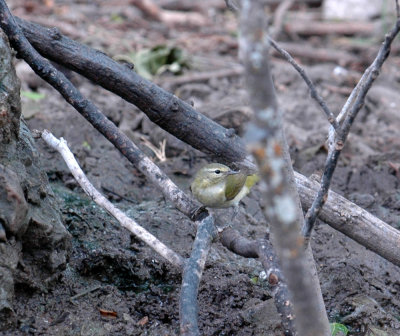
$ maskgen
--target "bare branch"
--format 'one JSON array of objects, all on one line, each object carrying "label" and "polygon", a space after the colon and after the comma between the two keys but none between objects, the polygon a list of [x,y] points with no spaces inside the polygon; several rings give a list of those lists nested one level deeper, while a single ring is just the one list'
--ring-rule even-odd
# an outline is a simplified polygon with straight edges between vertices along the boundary
[{"label": "bare branch", "polygon": [[377,77],[383,64],[389,55],[391,45],[394,39],[400,31],[400,19],[397,20],[390,32],[385,36],[385,40],[381,46],[375,59],[366,71],[366,75],[363,79],[363,81],[359,87],[359,92],[355,99],[354,103],[348,113],[339,130],[337,130],[337,135],[332,149],[328,154],[324,167],[324,171],[321,182],[321,186],[311,207],[306,214],[305,221],[302,232],[306,239],[305,242],[307,245],[309,240],[317,217],[328,197],[329,186],[341,152],[343,148],[351,127],[358,113],[364,104],[365,98],[370,88]]},{"label": "bare branch", "polygon": [[179,310],[180,314],[180,335],[185,336],[194,336],[199,335],[198,322],[198,308],[197,297],[199,285],[206,260],[213,237],[215,237],[217,233],[215,229],[213,217],[211,216],[207,216],[198,223],[198,227],[196,237],[194,241],[190,258],[187,261],[183,271],[182,282],[180,297],[180,306]]},{"label": "bare branch", "polygon": [[97,204],[109,212],[112,216],[118,220],[120,224],[153,249],[168,261],[177,267],[183,268],[184,264],[183,258],[169,248],[150,233],[144,229],[132,219],[125,215],[122,211],[117,208],[98,191],[94,187],[87,178],[81,169],[73,154],[68,147],[67,143],[62,137],[60,140],[54,137],[51,133],[46,130],[41,132],[41,138],[52,148],[58,151],[62,156],[70,171],[87,195]]},{"label": "bare branch", "polygon": [[[363,74],[361,78],[354,89],[353,89],[351,93],[340,112],[336,118],[336,122],[339,124],[341,123],[343,119],[347,116],[348,112],[353,104],[358,95],[361,88],[365,82],[371,70],[369,66]],[[328,148],[329,148],[328,152],[330,152],[334,150],[334,144],[336,132],[336,130],[331,126],[329,130],[328,141]]]},{"label": "bare branch", "polygon": [[240,235],[240,233],[229,226],[222,229],[219,233],[220,242],[229,250],[236,254],[246,258],[258,258],[259,256],[258,251],[259,241],[252,241]]},{"label": "bare branch", "polygon": [[272,290],[271,294],[274,299],[275,305],[280,315],[285,336],[289,336],[296,335],[294,324],[294,316],[293,307],[283,275],[278,265],[278,261],[268,236],[267,235],[263,241],[252,241],[245,238],[240,235],[239,232],[228,226],[219,233],[221,243],[231,251],[246,258],[254,258],[258,257],[262,264],[264,269],[270,286]]},{"label": "bare branch", "polygon": [[293,173],[282,126],[282,118],[277,102],[269,66],[269,41],[267,35],[267,27],[265,13],[265,1],[248,0],[242,2],[241,18],[240,51],[246,70],[246,81],[252,107],[256,115],[256,123],[249,124],[247,137],[249,142],[249,147],[257,159],[264,184],[264,191],[265,213],[271,225],[271,231],[275,237],[274,242],[281,265],[291,294],[296,315],[296,326],[299,336],[330,335],[329,325],[316,274],[311,274],[312,263],[307,260],[300,233],[300,227],[303,223],[303,215],[301,211],[293,180]]},{"label": "bare branch", "polygon": [[166,198],[170,200],[180,211],[189,216],[198,205],[195,201],[183,192],[168,178],[166,174],[147,157],[143,154],[139,148],[108,119],[103,115],[93,103],[84,97],[64,75],[60,72],[48,61],[39,55],[22,33],[8,9],[4,0],[0,0],[0,26],[7,34],[13,47],[17,50],[19,54],[32,68],[37,74],[55,88],[66,100],[70,104],[84,117],[104,136],[132,163],[151,181],[162,191]]},{"label": "bare branch", "polygon": [[[318,216],[322,220],[333,228],[341,232],[363,246],[396,265],[400,267],[400,250],[398,247],[400,239],[400,231],[394,228],[355,204],[346,199],[333,191],[330,191],[325,205]],[[313,202],[315,193],[320,189],[319,183],[310,180],[300,174],[295,172],[296,181],[302,204],[304,210],[308,210],[311,206]]]},{"label": "bare branch", "polygon": [[326,103],[323,99],[318,93],[313,83],[306,73],[304,69],[296,62],[290,54],[279,46],[273,39],[269,38],[270,43],[296,70],[307,84],[309,88],[311,93],[311,97],[316,100],[321,107],[324,112],[326,116],[328,121],[335,130],[338,129],[339,125],[335,118],[335,117],[328,107]]},{"label": "bare branch", "polygon": [[47,29],[35,24],[16,18],[15,19],[25,35],[36,49],[47,58],[68,68],[80,74],[138,107],[155,123],[184,142],[216,158],[219,162],[231,164],[236,162],[238,166],[248,167],[254,170],[256,166],[247,159],[247,152],[243,142],[234,132],[230,131],[193,109],[191,105],[181,100],[174,95],[164,90],[153,83],[139,76],[136,72],[113,60],[105,54],[74,41],[62,35],[55,29]]}]

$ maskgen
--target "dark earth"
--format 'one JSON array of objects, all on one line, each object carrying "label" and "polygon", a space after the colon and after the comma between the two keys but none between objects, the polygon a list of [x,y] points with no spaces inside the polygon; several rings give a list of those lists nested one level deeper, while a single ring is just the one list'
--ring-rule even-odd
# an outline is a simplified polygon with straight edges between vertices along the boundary
[{"label": "dark earth", "polygon": [[[32,280],[16,279],[13,307],[17,318],[17,324],[0,335],[177,335],[179,331],[179,315],[178,306],[181,276],[179,271],[133,236],[86,196],[70,174],[60,155],[39,140],[36,144],[41,161],[62,214],[62,221],[71,236],[68,258],[63,270],[44,276],[32,274]],[[241,134],[252,113],[248,105],[244,80],[241,74],[213,77],[213,73],[223,69],[233,69],[237,63],[237,18],[225,8],[224,1],[182,2],[179,9],[197,13],[206,21],[199,26],[195,22],[178,25],[149,17],[128,1],[24,1],[6,1],[16,16],[52,26],[57,25],[64,34],[113,56],[125,54],[162,44],[182,48],[189,57],[190,69],[184,69],[182,76],[188,77],[207,72],[210,78],[178,84],[170,73],[160,75],[152,80],[184,100],[193,102],[196,109]],[[91,182],[121,209],[178,253],[188,257],[195,232],[193,223],[166,201],[159,190],[154,186],[47,84],[34,75],[22,61],[16,61],[17,73],[21,80],[21,91],[44,94],[38,101],[22,96],[22,111],[29,129],[48,129],[56,136],[65,138]],[[384,66],[355,122],[334,176],[332,189],[396,228],[400,228],[400,98],[399,39],[394,42],[393,53]],[[320,221],[311,241],[330,321],[345,324],[353,335],[400,335],[400,269]],[[266,282],[260,275],[262,268],[258,261],[235,256],[216,241],[212,246],[199,290],[199,322],[202,335],[281,335],[278,316]],[[135,107],[76,74],[66,72],[82,93],[96,104],[114,123],[137,143],[186,192],[196,170],[210,160],[204,154],[177,140],[152,123]],[[310,97],[307,86],[290,65],[274,56],[272,60],[274,78],[280,103],[285,115],[287,136],[295,169],[307,176],[321,173],[326,155],[325,141],[329,125],[320,109]],[[351,62],[324,62],[318,59],[296,58],[303,65],[332,110],[338,114],[345,101],[348,93],[376,53],[384,32],[376,30],[361,47],[356,36],[304,36],[281,32],[279,39],[307,46],[344,50],[353,58]],[[257,188],[242,202],[241,211],[234,225],[247,238],[261,238],[267,229],[258,201],[260,193]],[[293,8],[288,15],[299,20],[320,15],[322,9],[318,5]],[[144,141],[150,141],[156,148],[166,138],[166,160],[162,163]],[[156,1],[168,9],[179,5],[172,1]]]}]

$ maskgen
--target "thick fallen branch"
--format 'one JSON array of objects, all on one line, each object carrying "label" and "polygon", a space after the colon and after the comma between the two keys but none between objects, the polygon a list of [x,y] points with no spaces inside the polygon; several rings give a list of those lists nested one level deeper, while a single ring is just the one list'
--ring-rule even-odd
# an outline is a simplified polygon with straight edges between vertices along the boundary
[{"label": "thick fallen branch", "polygon": [[38,133],[44,141],[51,147],[59,152],[62,156],[70,171],[87,195],[97,204],[109,212],[112,216],[118,220],[120,224],[131,232],[137,237],[144,242],[171,263],[179,268],[183,268],[184,264],[184,259],[160,241],[154,236],[146,230],[144,229],[132,219],[126,216],[122,211],[117,208],[98,191],[97,191],[84,174],[74,156],[68,147],[67,143],[62,137],[60,140],[54,137],[51,133],[46,130]]},{"label": "thick fallen branch", "polygon": [[151,0],[131,0],[130,3],[134,5],[140,9],[144,14],[154,20],[159,21],[171,26],[177,25],[181,25],[204,26],[207,22],[207,18],[201,14],[196,12],[180,11],[163,9],[157,4]]},{"label": "thick fallen branch", "polygon": [[284,25],[284,31],[290,34],[309,35],[330,35],[334,34],[341,35],[358,35],[369,36],[375,32],[377,27],[376,24],[368,22],[343,22],[311,21],[304,21],[292,20]]},{"label": "thick fallen branch", "polygon": [[25,35],[36,49],[45,57],[75,71],[121,97],[139,108],[155,123],[178,138],[196,148],[216,158],[217,162],[233,163],[237,162],[239,166],[248,166],[254,170],[254,166],[250,161],[246,160],[247,154],[244,144],[240,138],[230,131],[194,110],[192,106],[135,73],[123,65],[113,60],[106,55],[61,35],[57,29],[49,29],[15,18]]},{"label": "thick fallen branch", "polygon": [[[396,265],[400,267],[400,250],[399,246],[400,238],[400,231],[387,224],[360,207],[334,192],[330,190],[326,203],[319,214],[319,218],[329,225],[370,250]],[[301,199],[302,205],[305,210],[309,209],[314,199],[316,193],[320,187],[319,183],[310,180],[298,173],[295,173],[296,182]]]}]

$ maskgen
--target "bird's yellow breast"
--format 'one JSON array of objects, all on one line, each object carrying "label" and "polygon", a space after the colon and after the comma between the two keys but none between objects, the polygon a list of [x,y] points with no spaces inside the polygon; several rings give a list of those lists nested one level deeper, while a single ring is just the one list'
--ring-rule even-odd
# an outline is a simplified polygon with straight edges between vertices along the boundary
[{"label": "bird's yellow breast", "polygon": [[196,199],[200,201],[204,205],[208,207],[217,208],[227,208],[233,206],[237,206],[242,198],[248,194],[250,190],[245,184],[236,195],[233,199],[227,200],[226,195],[226,190],[225,181],[221,181],[220,183],[205,187],[198,187],[192,186],[192,192]]},{"label": "bird's yellow breast", "polygon": [[195,197],[205,206],[219,208],[228,207],[231,205],[225,205],[226,200],[225,193],[225,183],[223,180],[219,183],[207,186],[192,186],[192,192]]}]

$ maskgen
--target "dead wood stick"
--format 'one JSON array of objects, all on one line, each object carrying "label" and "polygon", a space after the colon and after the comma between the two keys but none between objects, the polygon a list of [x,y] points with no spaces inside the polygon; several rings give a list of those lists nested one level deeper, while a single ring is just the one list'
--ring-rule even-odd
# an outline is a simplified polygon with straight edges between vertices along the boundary
[{"label": "dead wood stick", "polygon": [[81,44],[61,35],[57,29],[47,29],[39,25],[30,23],[14,17],[25,36],[38,52],[45,57],[70,69],[82,75],[133,104],[141,110],[155,123],[168,132],[197,149],[214,157],[222,163],[237,163],[238,167],[249,167],[254,171],[255,167],[247,157],[247,152],[243,142],[232,130],[228,130],[215,122],[194,110],[192,106],[140,76],[135,72],[130,70],[125,66],[113,60],[105,54]]},{"label": "dead wood stick", "polygon": [[170,78],[166,77],[155,80],[157,84],[165,84],[171,87],[182,85],[189,83],[201,82],[205,82],[211,79],[218,78],[223,78],[230,77],[239,76],[243,74],[243,68],[236,66],[232,68],[204,72],[176,77]]},{"label": "dead wood stick", "polygon": [[[400,238],[400,231],[394,228],[345,198],[332,191],[329,191],[327,201],[319,214],[319,218],[335,229],[343,233],[363,246],[396,265],[400,267],[400,250],[399,246]],[[295,172],[295,177],[303,208],[308,210],[312,204],[315,194],[320,188],[320,184],[314,181],[309,180],[304,176]]]},{"label": "dead wood stick", "polygon": [[117,208],[98,191],[94,187],[86,177],[68,146],[66,141],[62,138],[60,140],[54,137],[51,133],[46,130],[40,133],[41,138],[52,148],[58,151],[62,156],[70,171],[76,180],[88,196],[97,204],[109,212],[113,217],[117,219],[120,224],[127,229],[153,249],[159,254],[178,268],[183,268],[184,264],[184,259],[160,241],[154,236],[138,224],[132,219],[125,215],[122,211]]},{"label": "dead wood stick", "polygon": [[284,25],[284,30],[290,34],[309,35],[329,35],[333,34],[342,35],[358,35],[369,36],[377,31],[377,27],[374,23],[366,22],[327,22],[315,21],[311,22],[307,21],[297,21],[293,20],[285,24]]},{"label": "dead wood stick", "polygon": [[[343,66],[354,63],[364,63],[365,61],[347,52],[343,51],[324,48],[317,48],[309,46],[305,47],[303,44],[288,42],[283,42],[278,44],[288,52],[294,57],[304,58],[310,60],[324,62],[334,62]],[[280,54],[276,51],[273,51],[273,55]]]},{"label": "dead wood stick", "polygon": [[137,7],[146,15],[152,19],[158,21],[163,22],[168,25],[184,25],[201,26],[207,24],[207,18],[201,14],[196,12],[184,12],[173,10],[164,9],[162,8],[152,0],[131,0],[130,3]]}]

